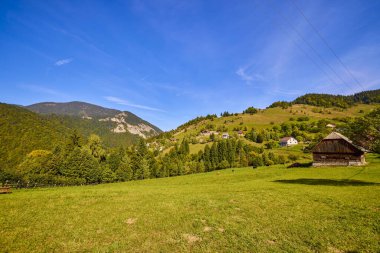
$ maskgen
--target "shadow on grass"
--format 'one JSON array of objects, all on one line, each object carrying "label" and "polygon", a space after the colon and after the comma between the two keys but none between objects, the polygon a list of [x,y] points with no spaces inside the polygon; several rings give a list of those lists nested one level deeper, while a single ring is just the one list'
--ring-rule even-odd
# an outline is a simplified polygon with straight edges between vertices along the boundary
[{"label": "shadow on grass", "polygon": [[286,167],[289,168],[308,168],[312,166],[312,162],[300,163],[296,162],[298,163],[294,163]]},{"label": "shadow on grass", "polygon": [[276,180],[272,182],[291,184],[296,184],[313,185],[317,185],[336,186],[367,186],[380,185],[380,183],[362,181],[358,180],[344,179],[339,180],[337,179],[316,179],[304,178],[300,178],[298,179],[280,180]]}]

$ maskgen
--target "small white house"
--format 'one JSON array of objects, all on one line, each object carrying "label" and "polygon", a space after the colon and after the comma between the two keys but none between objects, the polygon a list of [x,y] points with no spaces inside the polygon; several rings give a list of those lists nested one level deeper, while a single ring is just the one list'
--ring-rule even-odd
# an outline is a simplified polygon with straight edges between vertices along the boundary
[{"label": "small white house", "polygon": [[222,138],[224,139],[228,139],[229,138],[229,134],[227,133],[223,133]]},{"label": "small white house", "polygon": [[284,137],[280,139],[280,146],[285,147],[283,146],[288,146],[297,145],[298,143],[298,142],[295,138],[291,137]]}]

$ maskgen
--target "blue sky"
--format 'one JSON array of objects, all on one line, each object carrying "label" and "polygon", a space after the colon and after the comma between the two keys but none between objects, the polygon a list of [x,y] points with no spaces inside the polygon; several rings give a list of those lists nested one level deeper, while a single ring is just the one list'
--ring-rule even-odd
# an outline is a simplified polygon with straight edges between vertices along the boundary
[{"label": "blue sky", "polygon": [[46,101],[85,101],[107,107],[130,111],[151,122],[164,130],[169,130],[197,116],[226,111],[240,112],[249,106],[264,108],[276,100],[291,100],[300,95],[311,92],[341,94],[350,94],[363,90],[380,88],[380,1],[346,0],[310,1],[301,0],[197,1],[164,0],[144,1],[29,1],[1,0],[0,5],[0,102],[25,105]]}]

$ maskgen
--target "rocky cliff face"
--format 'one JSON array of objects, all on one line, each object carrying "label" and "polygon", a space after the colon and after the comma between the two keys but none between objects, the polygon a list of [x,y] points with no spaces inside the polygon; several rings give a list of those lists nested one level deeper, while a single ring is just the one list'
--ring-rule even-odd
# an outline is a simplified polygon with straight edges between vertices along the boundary
[{"label": "rocky cliff face", "polygon": [[136,124],[132,124],[128,123],[128,114],[124,112],[117,114],[113,117],[109,117],[101,119],[99,119],[99,121],[108,122],[106,121],[115,122],[116,126],[111,131],[115,133],[124,133],[128,131],[132,134],[136,134],[144,138],[147,138],[156,135],[160,133],[152,127],[147,124],[141,123]]}]

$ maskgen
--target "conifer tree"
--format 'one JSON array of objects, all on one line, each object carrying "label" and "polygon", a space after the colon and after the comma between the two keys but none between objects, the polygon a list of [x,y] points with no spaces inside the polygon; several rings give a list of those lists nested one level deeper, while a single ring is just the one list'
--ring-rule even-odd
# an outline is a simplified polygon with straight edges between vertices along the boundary
[{"label": "conifer tree", "polygon": [[116,171],[115,172],[118,181],[128,181],[132,179],[133,177],[133,170],[132,170],[129,157],[126,154],[121,161]]},{"label": "conifer tree", "polygon": [[217,142],[214,142],[211,147],[210,154],[211,170],[215,170],[216,169],[218,164],[219,164],[218,153],[218,146]]},{"label": "conifer tree", "polygon": [[203,157],[204,164],[205,168],[205,171],[210,171],[212,170],[211,159],[210,157],[211,155],[210,149],[209,145],[206,145],[204,150]]},{"label": "conifer tree", "polygon": [[106,153],[102,145],[102,142],[99,136],[94,134],[91,134],[88,140],[87,146],[91,152],[92,155],[100,161],[104,161],[105,159],[105,155]]}]

